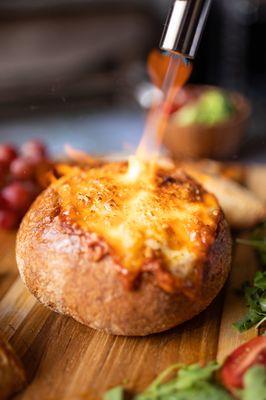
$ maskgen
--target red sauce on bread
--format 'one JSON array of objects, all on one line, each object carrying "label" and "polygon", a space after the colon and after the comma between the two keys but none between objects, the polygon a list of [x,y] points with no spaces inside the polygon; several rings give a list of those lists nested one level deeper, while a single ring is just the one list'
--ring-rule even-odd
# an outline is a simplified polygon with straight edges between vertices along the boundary
[{"label": "red sauce on bread", "polygon": [[[132,180],[129,176],[127,163],[117,162],[94,167],[86,170],[78,167],[71,168],[65,176],[56,181],[53,185],[59,196],[61,221],[74,229],[79,229],[88,235],[88,244],[93,250],[94,262],[109,253],[116,262],[127,287],[132,290],[140,273],[146,272],[153,273],[156,277],[159,286],[169,293],[180,289],[190,295],[200,288],[200,284],[203,277],[203,266],[206,262],[209,250],[215,240],[221,214],[221,210],[215,197],[203,189],[198,183],[188,176],[184,172],[173,167],[164,167],[158,166],[151,171],[151,165],[147,163],[143,166],[144,170],[137,178]],[[94,234],[94,240],[90,239]]]}]

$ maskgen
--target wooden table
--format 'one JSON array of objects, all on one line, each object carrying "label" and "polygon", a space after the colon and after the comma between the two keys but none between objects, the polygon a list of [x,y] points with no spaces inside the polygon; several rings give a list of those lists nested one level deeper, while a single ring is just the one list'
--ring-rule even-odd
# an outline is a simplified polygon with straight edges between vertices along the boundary
[{"label": "wooden table", "polygon": [[[16,396],[16,399],[31,400],[75,400],[84,399],[93,400],[100,399],[103,392],[112,386],[123,383],[127,388],[139,391],[146,387],[157,374],[172,363],[177,362],[190,363],[214,360],[222,361],[227,354],[241,343],[256,335],[256,331],[252,330],[244,334],[240,334],[232,327],[232,323],[240,318],[246,310],[243,299],[236,294],[235,289],[240,287],[242,282],[252,278],[257,267],[257,260],[253,250],[246,246],[235,245],[232,272],[226,287],[208,309],[192,320],[166,333],[153,335],[145,338],[136,338],[114,337],[88,328],[71,319],[54,313],[38,303],[22,284],[16,268],[14,247],[15,243],[15,233],[0,232],[0,329],[11,343],[22,360],[28,373],[30,383],[23,392]],[[251,185],[262,192],[263,183],[256,173],[250,181]]]}]

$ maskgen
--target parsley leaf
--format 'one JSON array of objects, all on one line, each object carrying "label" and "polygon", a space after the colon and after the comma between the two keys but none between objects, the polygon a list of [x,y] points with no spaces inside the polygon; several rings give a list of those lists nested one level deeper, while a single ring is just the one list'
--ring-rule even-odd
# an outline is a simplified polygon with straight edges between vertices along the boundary
[{"label": "parsley leaf", "polygon": [[233,325],[241,332],[243,332],[255,326],[259,326],[266,321],[266,271],[262,272],[257,272],[255,276],[253,286],[248,285],[244,288],[245,298],[248,309],[247,314],[241,320]]}]

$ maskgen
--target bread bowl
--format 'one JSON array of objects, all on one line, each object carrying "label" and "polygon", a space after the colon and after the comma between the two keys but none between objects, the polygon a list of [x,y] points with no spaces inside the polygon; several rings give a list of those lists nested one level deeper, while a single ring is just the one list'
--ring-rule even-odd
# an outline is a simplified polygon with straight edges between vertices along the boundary
[{"label": "bread bowl", "polygon": [[191,318],[206,308],[222,288],[230,270],[231,252],[231,241],[229,229],[216,198],[182,171],[171,166],[155,166],[151,163],[132,163],[129,169],[127,162],[114,162],[90,168],[71,167],[66,175],[57,180],[40,195],[26,215],[18,232],[16,249],[17,263],[22,279],[31,292],[45,305],[58,312],[69,316],[90,327],[118,335],[141,336],[169,329]]}]

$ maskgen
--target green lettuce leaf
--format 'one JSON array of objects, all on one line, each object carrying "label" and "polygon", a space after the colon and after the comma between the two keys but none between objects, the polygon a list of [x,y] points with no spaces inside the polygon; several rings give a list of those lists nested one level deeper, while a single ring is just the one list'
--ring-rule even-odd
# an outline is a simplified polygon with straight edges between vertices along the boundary
[{"label": "green lettuce leaf", "polygon": [[204,400],[208,399],[219,400],[231,400],[231,397],[224,389],[214,382],[214,373],[219,367],[217,363],[210,363],[204,367],[196,364],[180,368],[172,379],[164,383],[164,381],[170,373],[177,369],[178,366],[174,366],[162,373],[148,388],[148,389],[141,394],[135,397],[134,400]]},{"label": "green lettuce leaf", "polygon": [[261,365],[256,365],[249,369],[246,373],[244,377],[244,390],[240,393],[239,393],[241,400],[266,400],[266,368]]},{"label": "green lettuce leaf", "polygon": [[122,386],[118,386],[118,387],[113,388],[106,392],[103,397],[103,400],[123,400],[124,398],[124,390]]}]

